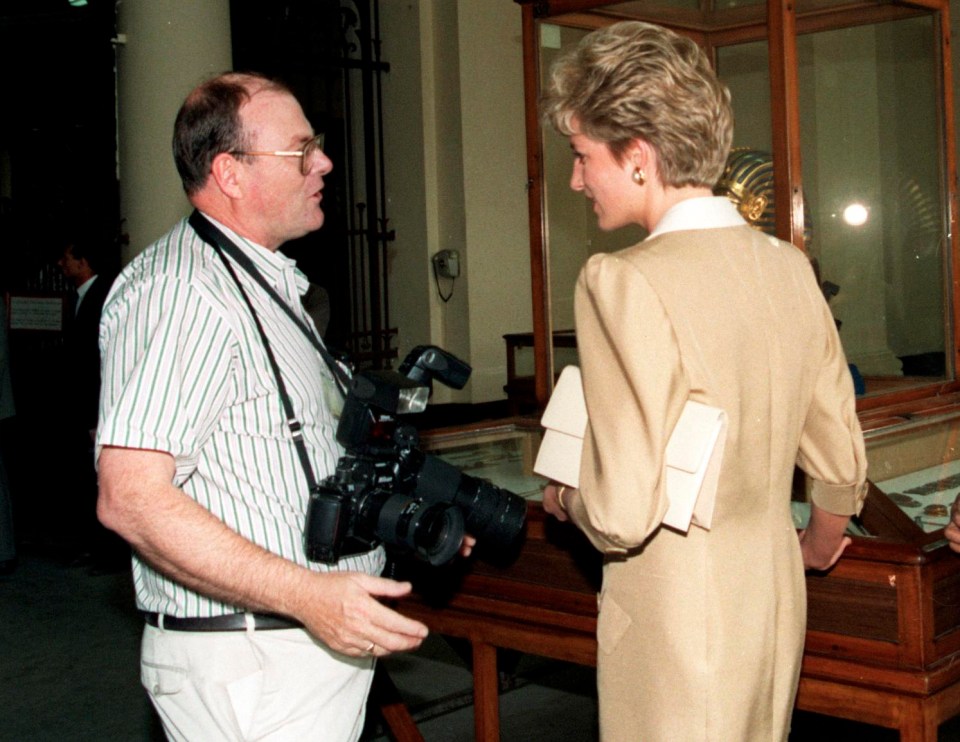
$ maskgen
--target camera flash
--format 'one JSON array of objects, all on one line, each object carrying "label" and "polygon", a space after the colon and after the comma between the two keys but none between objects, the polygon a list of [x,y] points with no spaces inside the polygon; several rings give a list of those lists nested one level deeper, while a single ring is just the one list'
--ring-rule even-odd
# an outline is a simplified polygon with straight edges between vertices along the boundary
[{"label": "camera flash", "polygon": [[402,414],[419,413],[426,409],[429,396],[429,388],[425,386],[417,386],[400,389],[398,396],[396,414]]}]

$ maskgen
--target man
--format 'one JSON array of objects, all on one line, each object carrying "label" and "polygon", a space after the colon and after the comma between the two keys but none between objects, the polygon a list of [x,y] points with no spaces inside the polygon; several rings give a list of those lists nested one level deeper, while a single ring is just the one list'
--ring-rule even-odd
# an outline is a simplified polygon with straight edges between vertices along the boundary
[{"label": "man", "polygon": [[96,474],[93,463],[93,447],[96,431],[101,381],[98,342],[100,315],[111,284],[108,279],[99,275],[98,253],[87,239],[76,235],[65,240],[62,251],[57,263],[66,279],[74,285],[76,296],[64,337],[64,361],[71,380],[64,387],[68,424],[64,428],[65,472],[68,478],[65,489],[73,501],[63,509],[68,521],[62,525],[65,540],[79,539],[79,543],[72,545],[73,553],[68,555],[68,563],[75,565],[90,563],[92,573],[99,574],[114,572],[127,566],[127,550],[121,541],[97,522],[95,511],[97,495]]},{"label": "man", "polygon": [[96,252],[81,239],[73,239],[66,242],[57,264],[68,281],[72,283],[76,291],[76,297],[66,334],[67,356],[75,382],[77,396],[73,403],[76,412],[77,422],[84,426],[88,443],[92,446],[97,424],[97,411],[100,387],[100,359],[98,347],[98,336],[100,316],[103,305],[110,288],[110,282],[99,275]]},{"label": "man", "polygon": [[960,554],[960,495],[958,495],[952,504],[950,510],[950,520],[945,528],[944,533],[951,549]]},{"label": "man", "polygon": [[354,740],[359,735],[375,657],[416,648],[427,634],[427,627],[387,608],[377,600],[405,596],[411,585],[377,577],[385,562],[382,549],[343,558],[334,566],[307,563],[301,539],[309,488],[251,309],[255,312],[274,354],[317,480],[331,474],[341,451],[335,439],[337,393],[330,369],[313,343],[277,302],[281,298],[300,319],[307,317],[298,299],[309,285],[292,261],[276,251],[282,243],[320,228],[323,178],[333,168],[296,100],[287,88],[259,76],[227,73],[202,84],[189,95],[175,120],[174,155],[185,189],[203,224],[212,225],[252,263],[279,296],[274,300],[241,264],[216,252],[185,219],[133,261],[119,277],[105,307],[101,329],[104,382],[98,438],[101,520],[133,544],[136,600],[147,619],[142,646],[142,679],[171,739]]}]

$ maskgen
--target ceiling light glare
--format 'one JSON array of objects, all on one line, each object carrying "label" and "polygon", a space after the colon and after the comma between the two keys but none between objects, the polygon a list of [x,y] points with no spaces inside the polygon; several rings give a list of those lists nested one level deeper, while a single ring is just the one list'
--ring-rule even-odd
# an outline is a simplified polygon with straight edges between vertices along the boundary
[{"label": "ceiling light glare", "polygon": [[861,226],[866,223],[869,215],[868,209],[864,205],[855,202],[847,206],[843,211],[843,219],[849,226]]}]

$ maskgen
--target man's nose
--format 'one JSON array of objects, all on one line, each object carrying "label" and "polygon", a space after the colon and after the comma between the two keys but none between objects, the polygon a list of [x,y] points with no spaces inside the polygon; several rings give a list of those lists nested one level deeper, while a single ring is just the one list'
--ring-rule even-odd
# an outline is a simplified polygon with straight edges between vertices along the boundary
[{"label": "man's nose", "polygon": [[317,150],[312,156],[312,160],[309,165],[310,171],[318,170],[322,176],[333,170],[332,160],[328,157],[326,153],[321,150]]}]

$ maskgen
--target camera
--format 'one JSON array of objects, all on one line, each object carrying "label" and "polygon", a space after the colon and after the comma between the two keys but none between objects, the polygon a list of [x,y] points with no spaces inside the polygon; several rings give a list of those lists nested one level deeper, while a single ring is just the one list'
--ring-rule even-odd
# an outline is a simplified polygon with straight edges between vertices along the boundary
[{"label": "camera", "polygon": [[416,429],[401,416],[424,411],[435,379],[455,389],[463,388],[472,370],[468,364],[435,346],[414,347],[396,371],[360,371],[352,378],[337,430],[337,439],[345,448],[333,474],[318,484],[310,494],[303,541],[308,560],[334,564],[341,557],[365,552],[382,543],[399,555],[410,554],[433,565],[442,565],[457,555],[466,533],[473,535],[483,547],[510,548],[517,542],[524,529],[527,503],[520,497],[489,482],[468,475],[438,457],[422,452]]}]

